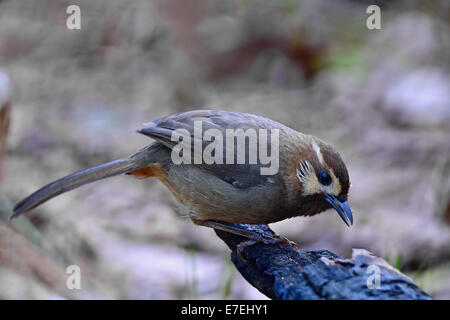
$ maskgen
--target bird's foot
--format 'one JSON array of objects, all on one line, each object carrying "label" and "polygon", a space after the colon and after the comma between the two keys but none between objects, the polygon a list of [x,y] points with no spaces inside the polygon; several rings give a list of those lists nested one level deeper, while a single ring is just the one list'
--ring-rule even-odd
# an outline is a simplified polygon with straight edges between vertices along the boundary
[{"label": "bird's foot", "polygon": [[284,237],[282,237],[276,234],[275,235],[271,234],[265,233],[256,229],[252,230],[246,229],[235,224],[231,224],[215,221],[210,220],[206,221],[194,221],[196,224],[212,228],[239,235],[244,237],[248,239],[241,242],[237,245],[236,251],[238,258],[245,262],[247,262],[243,255],[245,249],[248,247],[258,243],[262,243],[272,245],[289,245],[295,249],[299,251],[299,246],[294,242]]}]

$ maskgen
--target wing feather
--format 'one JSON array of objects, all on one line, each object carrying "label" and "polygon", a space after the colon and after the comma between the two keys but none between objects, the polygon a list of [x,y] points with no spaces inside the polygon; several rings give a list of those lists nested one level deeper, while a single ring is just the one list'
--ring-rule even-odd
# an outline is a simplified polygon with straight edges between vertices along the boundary
[{"label": "wing feather", "polygon": [[[244,131],[248,129],[277,129],[284,131],[290,129],[279,123],[261,116],[236,112],[230,112],[214,110],[195,110],[167,116],[146,124],[144,129],[137,131],[143,134],[153,138],[167,147],[171,149],[179,142],[171,139],[174,131],[178,129],[185,129],[191,135],[192,143],[194,138],[194,125],[195,121],[201,121],[203,132],[208,129],[216,129],[223,133],[224,143],[226,143],[226,129],[243,129]],[[267,176],[260,175],[260,168],[264,166],[260,163],[254,164],[237,164],[237,146],[235,142],[234,156],[235,158],[234,164],[225,164],[226,156],[226,149],[224,144],[224,164],[192,164],[207,171],[239,188],[245,188],[250,187],[270,181],[275,181],[276,177],[272,176],[269,180]],[[248,161],[248,139],[246,142],[247,163]],[[210,143],[209,141],[202,142],[204,148]],[[191,154],[193,154],[193,142],[191,148]],[[270,150],[270,144],[268,140],[268,150]]]}]

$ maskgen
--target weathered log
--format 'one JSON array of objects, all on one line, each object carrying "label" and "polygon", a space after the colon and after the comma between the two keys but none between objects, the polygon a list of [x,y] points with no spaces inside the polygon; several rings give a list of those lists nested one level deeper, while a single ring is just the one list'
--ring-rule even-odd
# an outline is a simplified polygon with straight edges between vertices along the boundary
[{"label": "weathered log", "polygon": [[[268,297],[274,299],[431,299],[429,295],[424,292],[409,278],[380,258],[363,249],[353,249],[352,259],[347,259],[327,250],[298,250],[289,245],[275,245],[259,243],[245,248],[242,253],[245,261],[237,256],[236,247],[239,243],[248,239],[234,234],[216,230],[217,235],[225,242],[232,251],[231,258],[237,269],[248,282]],[[276,235],[267,225],[234,225],[246,229],[251,229],[269,235]]]}]

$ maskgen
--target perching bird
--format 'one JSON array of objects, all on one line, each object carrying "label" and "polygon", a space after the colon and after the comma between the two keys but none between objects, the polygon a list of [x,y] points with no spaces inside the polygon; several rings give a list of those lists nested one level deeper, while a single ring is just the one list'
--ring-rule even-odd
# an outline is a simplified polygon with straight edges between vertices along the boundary
[{"label": "perching bird", "polygon": [[[246,230],[229,224],[266,224],[297,216],[312,216],[333,207],[349,227],[353,222],[352,214],[347,200],[350,185],[347,169],[339,154],[328,144],[313,136],[303,134],[265,117],[244,113],[208,110],[197,110],[167,116],[149,123],[139,132],[157,140],[131,156],[103,164],[71,174],[45,186],[18,203],[14,208],[14,213],[10,219],[32,209],[55,196],[88,183],[124,173],[140,178],[156,177],[164,183],[186,210],[192,221],[197,224],[241,235],[255,242],[276,243],[290,243],[287,239],[279,237],[270,237]],[[276,149],[272,143],[279,142],[277,171],[269,175],[262,174],[261,168],[268,167],[259,160],[251,164],[249,155],[251,139],[247,138],[244,142],[247,153],[244,163],[236,163],[238,152],[243,151],[236,142],[232,151],[226,148],[223,156],[224,160],[228,151],[233,153],[228,162],[208,164],[204,162],[187,164],[174,161],[172,152],[179,142],[172,137],[174,133],[184,132],[195,139],[195,126],[200,120],[203,130],[212,129],[226,137],[227,129],[259,130],[279,131],[278,141],[267,139],[263,142],[273,157]],[[195,142],[187,144],[185,152],[195,154]],[[200,142],[202,149],[211,141],[203,141]]]}]

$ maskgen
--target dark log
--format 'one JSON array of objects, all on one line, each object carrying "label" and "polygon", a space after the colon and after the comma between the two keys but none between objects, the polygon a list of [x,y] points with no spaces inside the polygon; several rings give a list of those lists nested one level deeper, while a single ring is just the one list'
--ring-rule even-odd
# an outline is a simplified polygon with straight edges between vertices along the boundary
[{"label": "dark log", "polygon": [[[242,253],[245,261],[237,256],[236,249],[237,244],[248,239],[234,234],[216,230],[217,235],[225,242],[232,251],[231,258],[237,269],[248,282],[268,297],[274,299],[366,299],[431,299],[429,295],[424,292],[409,278],[380,258],[363,249],[353,249],[352,259],[347,259],[327,250],[298,250],[289,245],[275,245],[259,243],[245,248]],[[234,225],[248,230],[252,229],[265,234],[276,235],[267,225]],[[379,270],[379,283],[376,282],[376,274]]]}]

